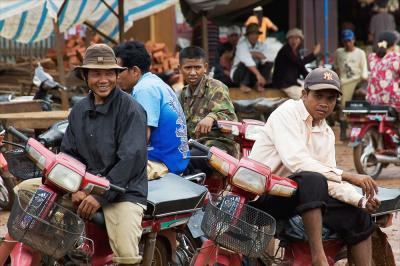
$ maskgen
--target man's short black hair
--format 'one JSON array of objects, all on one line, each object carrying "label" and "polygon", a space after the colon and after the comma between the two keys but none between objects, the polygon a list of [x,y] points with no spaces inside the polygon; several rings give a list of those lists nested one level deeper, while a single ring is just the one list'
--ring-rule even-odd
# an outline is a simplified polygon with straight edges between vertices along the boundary
[{"label": "man's short black hair", "polygon": [[195,46],[190,46],[181,50],[179,54],[179,61],[181,64],[183,60],[186,59],[203,59],[205,63],[206,61],[206,56],[205,52],[201,47]]},{"label": "man's short black hair", "polygon": [[115,56],[121,58],[123,66],[129,68],[129,69],[135,66],[139,68],[143,74],[150,71],[151,59],[149,54],[142,43],[137,41],[129,41],[120,44],[114,47]]}]

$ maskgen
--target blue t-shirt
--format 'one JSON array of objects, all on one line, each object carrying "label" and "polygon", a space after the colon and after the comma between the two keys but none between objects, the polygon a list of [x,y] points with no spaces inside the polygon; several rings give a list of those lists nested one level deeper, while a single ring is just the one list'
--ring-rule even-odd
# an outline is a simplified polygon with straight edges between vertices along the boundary
[{"label": "blue t-shirt", "polygon": [[135,100],[139,102],[147,112],[147,125],[152,128],[149,143],[151,147],[148,153],[148,159],[164,163],[171,173],[180,174],[184,171],[188,164],[189,149],[188,145],[186,121],[182,108],[173,90],[157,76],[148,71],[142,76],[134,87],[132,94]]}]

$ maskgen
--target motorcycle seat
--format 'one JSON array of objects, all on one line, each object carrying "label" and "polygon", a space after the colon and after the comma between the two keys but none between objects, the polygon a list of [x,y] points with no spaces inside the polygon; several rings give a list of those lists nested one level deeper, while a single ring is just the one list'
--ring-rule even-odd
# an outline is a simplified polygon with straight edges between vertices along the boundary
[{"label": "motorcycle seat", "polygon": [[78,102],[84,98],[86,96],[82,96],[74,95],[76,96],[72,96],[70,101],[70,105],[73,106]]},{"label": "motorcycle seat", "polygon": [[[203,206],[204,200],[208,191],[206,187],[187,180],[177,175],[169,173],[158,179],[149,181],[148,184],[148,188],[147,209],[144,214],[144,219],[160,218],[166,216],[190,212],[194,212],[201,209]],[[102,211],[95,213],[91,221],[101,226],[105,226],[105,222],[104,213]]]},{"label": "motorcycle seat", "polygon": [[203,207],[204,200],[208,191],[206,187],[184,179],[180,176],[170,173],[168,173],[162,177],[148,182],[148,190],[147,209],[144,216],[159,217],[170,215],[174,213],[193,212]]},{"label": "motorcycle seat", "polygon": [[261,113],[270,113],[273,111],[284,102],[288,99],[286,98],[262,98],[262,100],[256,103],[255,108],[255,110]]},{"label": "motorcycle seat", "polygon": [[50,129],[40,135],[39,134],[38,140],[42,143],[47,147],[59,147],[61,144],[62,139],[65,133],[66,129],[68,125],[68,120],[63,120],[61,121],[56,123],[51,126]]},{"label": "motorcycle seat", "polygon": [[[377,198],[380,200],[381,204],[379,208],[376,212],[371,215],[373,216],[377,216],[382,215],[389,212],[399,211],[400,209],[400,188],[392,188],[378,187],[378,191]],[[355,187],[358,192],[362,194],[361,188],[357,187]]]},{"label": "motorcycle seat", "polygon": [[254,108],[256,104],[257,103],[263,99],[264,98],[255,98],[257,99],[241,100],[234,100],[233,103],[235,110],[235,112],[246,113],[251,113],[255,112],[255,110]]},{"label": "motorcycle seat", "polygon": [[397,110],[394,107],[386,105],[372,105],[368,102],[366,101],[355,100],[351,101],[346,102],[346,104],[344,111],[342,112],[349,113],[363,113],[367,114],[382,113],[386,113],[391,117],[395,118],[397,120],[399,119],[399,115]]}]

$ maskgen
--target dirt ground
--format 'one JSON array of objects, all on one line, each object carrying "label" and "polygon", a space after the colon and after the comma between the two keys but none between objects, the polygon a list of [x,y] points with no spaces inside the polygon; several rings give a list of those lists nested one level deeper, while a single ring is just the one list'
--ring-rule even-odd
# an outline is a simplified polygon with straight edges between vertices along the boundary
[{"label": "dirt ground", "polygon": [[[400,215],[396,214],[393,220],[393,225],[389,227],[382,230],[388,235],[389,241],[392,247],[396,261],[396,265],[400,265]],[[337,153],[336,155],[338,167],[344,170],[349,171],[355,171],[355,169],[352,157],[352,149],[347,146],[347,143],[343,143],[337,140]],[[377,180],[380,186],[400,188],[400,167],[390,166],[383,170],[380,176]],[[4,211],[0,211],[0,236],[3,236],[6,230],[6,224],[9,213]]]},{"label": "dirt ground", "polygon": [[[400,265],[400,213],[396,213],[393,221],[393,225],[387,228],[382,229],[387,235],[395,257],[396,265]],[[352,154],[352,148],[348,147],[347,144],[337,140],[336,147],[337,147],[336,152],[337,152],[336,157],[338,168],[348,171],[356,171],[354,166]],[[392,165],[382,171],[381,175],[378,177],[377,182],[379,186],[388,187],[400,188],[400,168]],[[337,131],[335,129],[335,134]],[[338,136],[338,134],[335,135]]]}]

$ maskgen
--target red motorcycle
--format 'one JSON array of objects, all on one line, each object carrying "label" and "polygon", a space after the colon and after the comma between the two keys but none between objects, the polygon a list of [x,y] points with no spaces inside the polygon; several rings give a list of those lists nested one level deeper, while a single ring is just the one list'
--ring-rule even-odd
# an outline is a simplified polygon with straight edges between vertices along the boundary
[{"label": "red motorcycle", "polygon": [[351,101],[346,103],[346,107],[343,111],[346,115],[351,128],[350,139],[350,146],[353,147],[353,156],[356,169],[358,173],[369,175],[374,178],[378,177],[384,167],[386,167],[390,164],[400,165],[400,152],[399,117],[398,111],[394,108],[389,106],[378,106],[372,105],[365,101]]},{"label": "red motorcycle", "polygon": [[[302,221],[300,216],[295,216],[286,221],[279,221],[279,230],[275,232],[275,221],[271,216],[252,207],[247,204],[257,196],[266,193],[279,196],[290,197],[296,192],[297,184],[292,180],[272,174],[268,167],[258,162],[245,157],[238,160],[224,152],[214,147],[209,148],[190,139],[190,144],[201,150],[208,153],[206,158],[211,166],[227,179],[230,186],[228,191],[223,191],[209,201],[205,208],[204,216],[201,222],[201,228],[207,238],[194,259],[191,265],[197,266],[206,265],[241,265],[243,259],[250,260],[255,265],[265,265],[265,260],[256,259],[262,257],[268,243],[274,235],[280,240],[279,247],[274,258],[267,258],[273,261],[295,266],[305,266],[311,265],[311,255]],[[378,224],[382,227],[390,226],[393,213],[400,210],[400,189],[392,189],[380,188],[378,197],[381,201],[381,206],[374,216]],[[332,265],[339,260],[347,258],[347,252],[344,244],[338,235],[324,227],[323,232],[323,245],[328,262]],[[279,248],[282,252],[279,257]]]},{"label": "red motorcycle", "polygon": [[[89,221],[84,221],[73,212],[59,204],[63,195],[81,190],[99,195],[110,189],[124,194],[125,189],[109,183],[107,179],[86,172],[86,166],[68,155],[62,153],[54,154],[33,138],[29,138],[13,128],[9,128],[8,132],[23,141],[25,150],[30,159],[43,171],[43,185],[34,193],[26,191],[19,191],[13,206],[7,226],[9,231],[4,240],[9,243],[0,245],[0,266],[7,261],[11,265],[30,265],[41,262],[46,265],[54,265],[58,263],[65,265],[76,265],[80,263],[86,263],[92,265],[111,265],[113,256],[105,228],[104,217],[102,213],[98,213]],[[162,178],[149,182],[148,207],[142,222],[143,234],[139,245],[143,258],[142,265],[168,265],[172,263],[179,265],[187,265],[194,253],[192,240],[186,232],[186,224],[195,211],[201,209],[207,190],[203,187],[173,174],[168,174]]]}]

